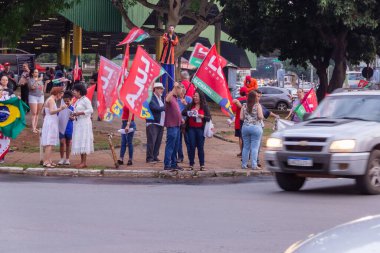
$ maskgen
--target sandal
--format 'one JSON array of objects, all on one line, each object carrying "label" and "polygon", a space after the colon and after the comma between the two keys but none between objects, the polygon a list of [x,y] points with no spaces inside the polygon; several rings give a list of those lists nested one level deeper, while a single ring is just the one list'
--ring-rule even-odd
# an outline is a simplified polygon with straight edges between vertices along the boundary
[{"label": "sandal", "polygon": [[200,169],[200,171],[205,171],[205,169],[206,171],[205,166],[201,166]]},{"label": "sandal", "polygon": [[55,166],[54,165],[50,163],[45,163],[47,164],[43,164],[43,167],[48,168],[55,168]]},{"label": "sandal", "polygon": [[191,164],[189,167],[189,168],[191,171],[195,169],[194,168]]}]

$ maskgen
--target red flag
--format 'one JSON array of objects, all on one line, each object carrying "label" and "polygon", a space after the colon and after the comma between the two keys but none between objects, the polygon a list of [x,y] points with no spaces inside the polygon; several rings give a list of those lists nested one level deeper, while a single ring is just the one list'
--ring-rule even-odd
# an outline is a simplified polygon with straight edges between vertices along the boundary
[{"label": "red flag", "polygon": [[77,58],[76,56],[75,66],[74,67],[73,80],[76,81],[80,81],[79,70],[78,56]]},{"label": "red flag", "polygon": [[[208,47],[204,46],[200,43],[196,43],[196,44],[192,53],[189,60],[189,63],[198,68],[207,55],[210,49]],[[227,64],[228,62],[226,59],[219,55],[220,59],[222,60],[221,65],[223,69]]]},{"label": "red flag", "polygon": [[117,96],[116,91],[116,86],[118,79],[120,71],[120,66],[107,59],[103,57],[100,57],[100,63],[98,75],[98,87],[97,91],[98,99],[98,114],[101,119],[103,119],[108,110],[109,112],[114,102],[114,97]]},{"label": "red flag", "polygon": [[[118,77],[118,81],[116,89],[117,89],[117,93],[118,95],[120,94],[120,90],[122,86],[123,86],[128,75],[129,55],[129,44],[127,44],[125,51],[125,52],[121,68],[121,70]],[[124,76],[123,74],[124,72]]]},{"label": "red flag", "polygon": [[123,41],[118,44],[117,46],[118,46],[131,43],[134,42],[140,42],[147,38],[149,38],[149,34],[145,32],[145,31],[137,27],[132,28],[130,31]]},{"label": "red flag", "polygon": [[364,80],[360,80],[358,84],[358,88],[364,88],[370,83],[368,81]]},{"label": "red flag", "polygon": [[311,113],[312,112],[316,109],[318,105],[318,101],[315,90],[313,88],[305,95],[303,103],[306,105],[306,109],[307,113]]},{"label": "red flag", "polygon": [[139,46],[138,48],[128,76],[125,83],[128,85],[123,85],[120,91],[120,98],[123,103],[128,106],[132,113],[137,115],[143,119],[142,113],[143,103],[148,99],[149,95],[149,91],[156,78],[163,74],[163,70],[162,70],[160,65],[150,57],[148,53]]},{"label": "red flag", "polygon": [[214,101],[220,105],[224,113],[230,117],[234,117],[230,101],[231,95],[228,89],[228,85],[222,70],[223,59],[217,53],[215,45],[213,45],[209,52],[196,73],[193,78],[192,81],[195,85]]},{"label": "red flag", "polygon": [[87,92],[86,97],[91,101],[93,97],[96,85],[93,85],[87,88]]},{"label": "red flag", "polygon": [[[96,85],[93,85],[87,88],[87,92],[86,97],[90,100],[92,100]],[[72,100],[72,104],[75,104],[77,100],[75,96]]]}]

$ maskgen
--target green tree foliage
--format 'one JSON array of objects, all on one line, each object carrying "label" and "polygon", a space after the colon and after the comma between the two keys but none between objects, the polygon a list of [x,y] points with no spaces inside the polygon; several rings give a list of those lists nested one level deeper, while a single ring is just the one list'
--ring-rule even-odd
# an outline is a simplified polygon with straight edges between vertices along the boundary
[{"label": "green tree foliage", "polygon": [[71,7],[73,3],[80,1],[78,0],[2,0],[0,3],[0,38],[9,46],[14,46],[16,43],[27,30],[34,22],[39,20],[56,14],[60,11],[67,8]]},{"label": "green tree foliage", "polygon": [[[280,49],[280,60],[290,59],[292,64],[306,67],[308,61],[315,67],[320,80],[320,84],[317,97],[322,98],[326,93],[342,86],[344,81],[348,61],[355,62],[362,60],[368,62],[374,58],[377,50],[376,44],[379,26],[380,1],[372,0],[306,0],[223,0],[227,28],[232,37],[236,39],[239,45],[259,54],[267,54]],[[335,63],[332,77],[329,84],[326,71],[331,59]]]},{"label": "green tree foliage", "polygon": [[[180,36],[180,44],[176,47],[175,52],[176,57],[178,57],[184,53],[198,38],[201,33],[209,26],[221,22],[224,10],[219,11],[219,10],[216,4],[219,0],[162,0],[158,1],[138,0],[112,0],[113,4],[120,12],[128,28],[131,29],[136,26],[130,18],[128,14],[128,9],[138,3],[156,13],[156,14],[164,19],[164,23],[176,26],[184,20],[188,22],[192,23],[192,28],[184,34]],[[153,37],[158,37],[162,35],[164,31],[161,27],[157,27],[153,28],[144,26],[143,29]]]}]

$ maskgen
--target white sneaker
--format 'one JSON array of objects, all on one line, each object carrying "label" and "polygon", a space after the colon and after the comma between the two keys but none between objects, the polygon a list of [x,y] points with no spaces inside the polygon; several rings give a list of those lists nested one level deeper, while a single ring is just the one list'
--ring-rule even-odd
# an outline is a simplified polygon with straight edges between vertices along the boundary
[{"label": "white sneaker", "polygon": [[58,165],[63,165],[65,161],[64,159],[60,159],[58,163]]},{"label": "white sneaker", "polygon": [[64,165],[70,165],[70,163],[69,159],[66,159],[64,163]]}]

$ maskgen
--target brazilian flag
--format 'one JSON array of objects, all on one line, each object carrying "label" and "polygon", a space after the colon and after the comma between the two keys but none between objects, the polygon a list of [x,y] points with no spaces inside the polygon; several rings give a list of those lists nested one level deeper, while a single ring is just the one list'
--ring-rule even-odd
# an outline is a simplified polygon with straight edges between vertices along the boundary
[{"label": "brazilian flag", "polygon": [[22,131],[26,125],[25,113],[28,107],[24,102],[16,97],[3,101],[0,101],[0,131],[4,134],[2,135],[15,139]]}]

